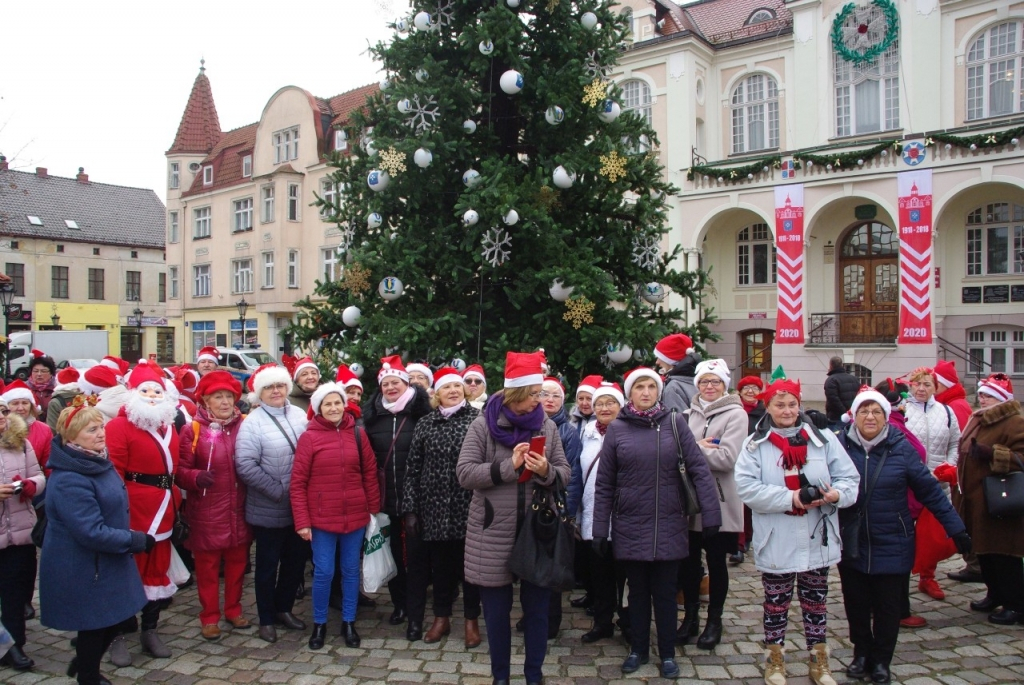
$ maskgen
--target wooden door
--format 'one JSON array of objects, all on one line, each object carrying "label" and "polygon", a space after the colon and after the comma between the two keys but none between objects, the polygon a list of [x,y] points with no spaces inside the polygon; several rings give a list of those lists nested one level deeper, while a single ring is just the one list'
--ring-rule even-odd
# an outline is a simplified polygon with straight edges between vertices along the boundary
[{"label": "wooden door", "polygon": [[747,331],[741,334],[741,356],[740,377],[751,375],[766,379],[770,376],[772,369],[772,346],[774,339],[774,331],[764,329],[760,330]]},{"label": "wooden door", "polygon": [[838,302],[840,343],[850,344],[891,342],[895,340],[897,328],[897,312],[899,291],[898,254],[898,239],[895,232],[884,224],[870,222],[853,227],[842,241],[838,273]]}]

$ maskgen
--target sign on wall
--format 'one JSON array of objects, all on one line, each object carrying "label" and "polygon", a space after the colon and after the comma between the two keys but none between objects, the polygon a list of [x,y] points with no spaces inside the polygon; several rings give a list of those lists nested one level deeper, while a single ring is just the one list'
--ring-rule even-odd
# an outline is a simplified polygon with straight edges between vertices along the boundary
[{"label": "sign on wall", "polygon": [[897,174],[900,251],[899,255],[900,277],[900,308],[898,344],[930,344],[932,340],[932,301],[930,289],[932,281],[932,173],[930,169],[914,170]]},{"label": "sign on wall", "polygon": [[775,187],[775,234],[777,250],[777,276],[778,302],[775,344],[804,344],[805,340],[803,317],[804,305],[803,289],[804,271],[804,204],[803,183]]}]

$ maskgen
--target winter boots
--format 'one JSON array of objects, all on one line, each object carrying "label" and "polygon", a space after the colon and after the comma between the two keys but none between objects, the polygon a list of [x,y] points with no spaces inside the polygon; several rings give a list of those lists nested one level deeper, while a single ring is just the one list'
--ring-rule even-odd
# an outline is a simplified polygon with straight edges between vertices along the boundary
[{"label": "winter boots", "polygon": [[784,656],[785,649],[783,645],[773,644],[767,644],[765,654],[765,666],[764,681],[766,685],[787,685],[785,669]]},{"label": "winter boots", "polygon": [[817,685],[837,685],[837,682],[832,675],[829,663],[830,651],[827,645],[823,643],[813,645],[810,651],[809,666],[809,676],[813,683]]}]

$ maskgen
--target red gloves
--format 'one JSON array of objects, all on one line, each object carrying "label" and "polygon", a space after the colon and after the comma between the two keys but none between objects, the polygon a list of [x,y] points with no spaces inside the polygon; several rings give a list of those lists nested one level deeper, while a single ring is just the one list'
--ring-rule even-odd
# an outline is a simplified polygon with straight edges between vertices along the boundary
[{"label": "red gloves", "polygon": [[957,483],[957,467],[946,463],[940,465],[934,470],[933,474],[940,482],[944,482],[952,485]]},{"label": "red gloves", "polygon": [[12,482],[16,482],[20,481],[23,483],[22,490],[20,497],[20,501],[24,503],[30,502],[34,497],[37,491],[37,486],[34,480],[23,480],[20,475],[15,475],[12,480]]}]

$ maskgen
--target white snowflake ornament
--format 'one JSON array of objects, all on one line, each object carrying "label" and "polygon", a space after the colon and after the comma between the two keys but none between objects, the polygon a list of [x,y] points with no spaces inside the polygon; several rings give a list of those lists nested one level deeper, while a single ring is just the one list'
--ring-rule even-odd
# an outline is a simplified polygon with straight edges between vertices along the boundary
[{"label": "white snowflake ornament", "polygon": [[498,227],[493,227],[484,234],[482,241],[482,257],[493,267],[497,267],[502,265],[511,255],[511,238],[508,232]]},{"label": "white snowflake ornament", "polygon": [[632,252],[632,262],[642,269],[648,270],[652,270],[656,267],[660,257],[660,243],[656,237],[639,237],[634,240]]}]

